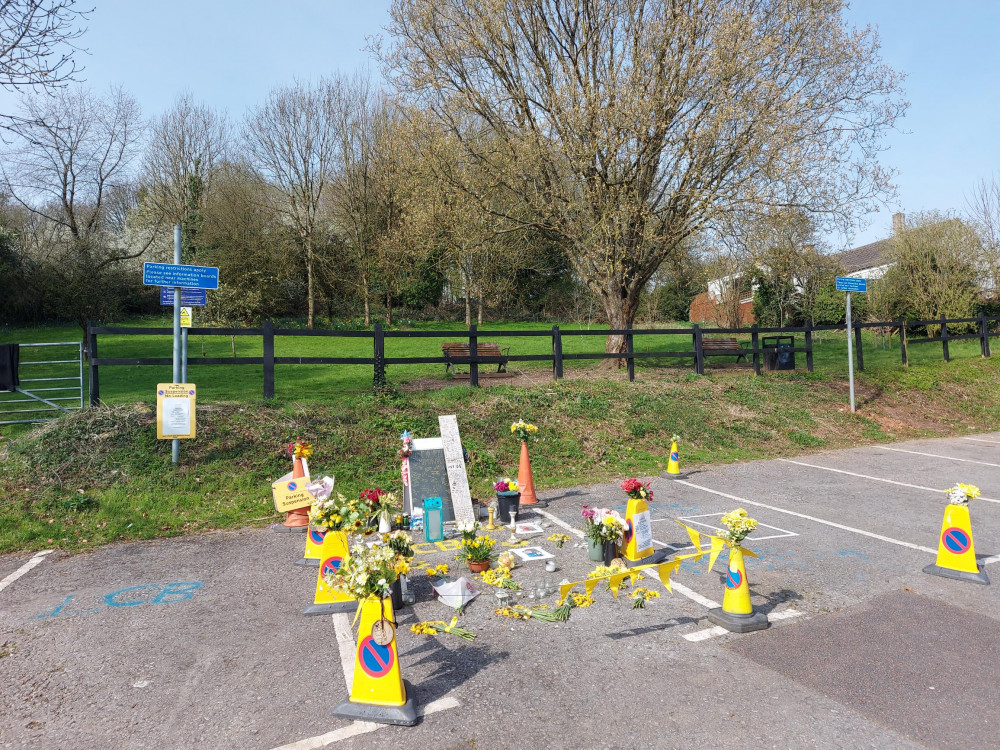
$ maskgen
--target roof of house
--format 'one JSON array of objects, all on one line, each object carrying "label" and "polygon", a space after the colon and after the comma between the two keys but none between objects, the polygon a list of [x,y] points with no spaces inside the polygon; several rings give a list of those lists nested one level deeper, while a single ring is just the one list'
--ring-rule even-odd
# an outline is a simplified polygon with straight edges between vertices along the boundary
[{"label": "roof of house", "polygon": [[889,263],[889,247],[890,239],[883,239],[853,249],[834,254],[831,257],[841,264],[847,273],[852,273],[881,266]]}]

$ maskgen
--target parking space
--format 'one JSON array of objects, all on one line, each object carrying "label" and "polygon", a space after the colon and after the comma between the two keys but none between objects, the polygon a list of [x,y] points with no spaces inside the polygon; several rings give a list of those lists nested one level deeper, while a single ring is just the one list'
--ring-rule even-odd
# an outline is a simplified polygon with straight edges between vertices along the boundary
[{"label": "parking space", "polygon": [[[1000,572],[1000,455],[1000,433],[964,438],[920,441],[700,469],[679,480],[654,477],[651,513],[655,546],[689,553],[691,540],[675,519],[711,534],[722,514],[742,506],[761,524],[744,544],[759,556],[747,565],[754,605],[772,617],[772,631],[742,636],[718,632],[705,617],[722,599],[724,558],[709,572],[706,559],[685,562],[674,576],[672,597],[653,577],[647,584],[663,594],[641,611],[599,589],[595,606],[575,610],[569,623],[519,622],[496,616],[494,590],[484,584],[461,624],[479,635],[475,642],[412,635],[409,624],[452,616],[432,595],[430,580],[417,569],[411,579],[418,603],[397,613],[400,664],[427,716],[417,728],[403,729],[334,719],[329,712],[347,693],[355,638],[348,616],[305,618],[300,612],[312,599],[316,570],[293,566],[305,542],[299,535],[253,530],[109,547],[84,555],[15,555],[0,559],[0,658],[6,687],[0,689],[0,747],[288,747],[481,747],[617,745],[679,747],[705,743],[721,747],[771,745],[778,735],[788,747],[885,747],[958,746],[953,725],[907,727],[910,714],[853,692],[850,679],[825,685],[813,678],[838,657],[849,663],[866,639],[844,635],[853,627],[868,635],[873,673],[857,683],[879,684],[888,673],[921,695],[915,706],[937,711],[927,672],[913,663],[917,648],[938,648],[951,670],[968,670],[979,684],[995,684],[981,657],[998,640],[997,588],[938,578],[920,572],[935,556],[947,488],[959,480],[979,485],[985,496],[971,505],[976,551],[994,578]],[[528,599],[528,588],[583,578],[592,567],[583,548],[581,505],[625,508],[618,483],[546,493],[548,508],[523,512],[545,532],[528,540],[555,554],[558,570],[548,575],[537,561],[517,568],[526,605],[551,604],[555,597]],[[433,565],[448,562],[458,574],[454,539],[418,546],[418,560]],[[971,708],[953,702],[956,721],[1000,722],[996,700]],[[935,635],[951,618],[964,635],[951,647]],[[572,540],[560,550],[545,538],[555,531],[571,533]],[[894,635],[911,645],[879,650],[876,640]],[[494,532],[501,551],[511,532]],[[830,647],[809,654],[817,638]],[[608,710],[625,700],[629,711]]]}]

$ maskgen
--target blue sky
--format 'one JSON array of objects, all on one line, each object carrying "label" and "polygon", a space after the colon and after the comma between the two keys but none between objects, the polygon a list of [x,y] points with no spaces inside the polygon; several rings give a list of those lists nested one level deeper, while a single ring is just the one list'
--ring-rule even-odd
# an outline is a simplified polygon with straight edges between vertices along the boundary
[{"label": "blue sky", "polygon": [[[82,57],[88,84],[99,89],[118,82],[135,95],[147,115],[156,115],[168,108],[181,91],[191,91],[197,99],[228,112],[235,120],[264,99],[270,87],[299,79],[314,79],[326,73],[368,68],[378,74],[365,49],[368,37],[379,34],[387,21],[388,0],[287,0],[281,3],[259,0],[92,0],[96,7],[83,42],[91,54]],[[857,0],[847,16],[852,23],[879,27],[885,61],[908,74],[905,93],[912,105],[898,132],[891,135],[884,162],[900,170],[898,203],[869,218],[869,228],[858,230],[851,245],[862,244],[888,235],[893,210],[962,209],[973,183],[1000,170],[1000,3],[993,0]]]}]

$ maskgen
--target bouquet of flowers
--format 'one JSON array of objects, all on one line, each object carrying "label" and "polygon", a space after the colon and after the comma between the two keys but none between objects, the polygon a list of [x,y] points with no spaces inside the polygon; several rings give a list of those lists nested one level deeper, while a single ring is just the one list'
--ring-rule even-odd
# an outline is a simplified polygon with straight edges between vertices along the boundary
[{"label": "bouquet of flowers", "polygon": [[538,432],[538,428],[532,424],[520,420],[512,424],[510,429],[511,433],[515,435],[518,440],[523,442],[528,440],[533,435]]},{"label": "bouquet of flowers", "polygon": [[457,560],[464,560],[468,562],[487,562],[492,558],[495,542],[490,536],[480,536],[470,539],[463,539],[461,543],[461,547],[456,556]]},{"label": "bouquet of flowers", "polygon": [[582,513],[586,524],[585,535],[599,545],[611,541],[620,543],[623,537],[625,529],[625,522],[617,511],[600,508],[591,508],[584,506]]},{"label": "bouquet of flowers", "polygon": [[727,528],[727,542],[732,547],[738,547],[742,542],[757,526],[757,521],[748,517],[747,513],[744,509],[740,508],[723,516],[720,520],[721,524]]},{"label": "bouquet of flowers", "polygon": [[476,532],[480,527],[480,523],[475,520],[471,521],[461,521],[456,523],[457,530],[461,532],[464,540],[471,540],[475,538]]},{"label": "bouquet of flowers", "polygon": [[410,558],[414,557],[414,552],[411,540],[408,534],[402,530],[396,530],[387,535],[386,540],[388,547],[401,557],[406,558]]},{"label": "bouquet of flowers", "polygon": [[948,490],[948,500],[949,504],[962,505],[967,505],[969,501],[980,496],[980,489],[976,486],[959,483],[955,486]]},{"label": "bouquet of flowers", "polygon": [[500,588],[514,590],[522,590],[522,585],[516,582],[512,577],[510,571],[506,568],[501,566],[495,569],[488,569],[479,574],[484,583]]},{"label": "bouquet of flowers", "polygon": [[339,569],[326,575],[324,579],[327,585],[360,601],[370,598],[385,598],[390,596],[392,586],[398,578],[399,574],[397,570],[400,562],[406,565],[390,547],[381,545],[371,547],[361,544],[353,548],[350,555],[341,565]]},{"label": "bouquet of flowers", "polygon": [[470,642],[475,639],[477,635],[466,629],[457,627],[458,618],[454,617],[449,624],[445,625],[444,621],[428,621],[415,624],[411,626],[411,632],[416,634],[435,635],[442,632],[452,634]]},{"label": "bouquet of flowers", "polygon": [[494,490],[498,492],[518,492],[518,483],[515,481],[508,478],[500,478],[493,486]]},{"label": "bouquet of flowers", "polygon": [[360,494],[360,499],[364,501],[370,509],[370,513],[371,517],[377,517],[381,515],[389,513],[398,506],[398,497],[393,493],[384,491],[378,488],[363,490]]},{"label": "bouquet of flowers", "polygon": [[298,458],[309,459],[313,454],[313,445],[296,438],[296,440],[290,443],[287,447],[287,453],[294,458]]},{"label": "bouquet of flowers", "polygon": [[641,499],[649,501],[653,500],[653,493],[650,488],[650,483],[641,483],[635,478],[628,478],[621,485],[621,489],[625,491],[629,498],[636,499]]},{"label": "bouquet of flowers", "polygon": [[444,563],[437,566],[428,567],[424,573],[429,577],[443,577],[448,575],[449,571],[449,566]]},{"label": "bouquet of flowers", "polygon": [[632,592],[631,597],[633,600],[633,609],[641,609],[645,608],[646,602],[652,599],[660,598],[660,594],[657,592],[644,587],[638,587]]},{"label": "bouquet of flowers", "polygon": [[326,500],[318,500],[312,506],[309,512],[310,523],[317,527],[325,528],[329,531],[345,531],[349,533],[357,533],[366,529],[371,516],[368,504],[359,499],[347,500],[341,493],[331,494]]}]

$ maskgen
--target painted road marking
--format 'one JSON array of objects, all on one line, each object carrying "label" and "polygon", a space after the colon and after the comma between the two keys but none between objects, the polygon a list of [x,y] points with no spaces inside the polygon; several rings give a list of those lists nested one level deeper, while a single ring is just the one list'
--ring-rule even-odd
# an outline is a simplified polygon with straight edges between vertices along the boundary
[{"label": "painted road marking", "polygon": [[971,441],[986,443],[993,444],[1000,444],[1000,441],[989,440],[977,438],[965,437],[963,439]]},{"label": "painted road marking", "polygon": [[[756,536],[756,532],[752,532],[747,538],[753,541],[760,541],[779,538],[799,536],[798,533],[782,529],[778,527],[760,522],[758,522],[758,528],[772,529],[781,533],[764,536]],[[721,518],[725,513],[712,513],[710,514],[701,514],[694,516],[688,516],[679,518],[678,520],[690,522],[691,524],[704,527],[719,532],[725,533],[723,529],[704,522],[695,520],[701,518]],[[658,520],[671,520],[669,519],[655,519]]]},{"label": "painted road marking", "polygon": [[[804,462],[787,459],[777,459],[780,461],[806,467],[818,469],[881,482],[914,489],[946,494],[949,490],[944,490],[901,482],[839,469],[806,463]],[[1000,500],[979,496],[978,500],[994,503],[1000,503]]]},{"label": "painted road marking", "polygon": [[941,455],[890,447],[882,445],[878,447],[891,451],[900,452],[923,456],[927,457],[944,459],[987,466],[1000,468],[1000,464],[986,462],[969,459]]},{"label": "painted road marking", "polygon": [[344,613],[332,614],[333,623],[340,655],[342,668],[348,693],[353,689],[353,672],[356,647],[348,614]]},{"label": "painted road marking", "polygon": [[[671,580],[671,585],[674,590],[695,602],[709,608],[716,608],[721,606],[720,604],[703,596],[689,588],[675,581]],[[538,508],[533,508],[533,511],[547,518],[563,528],[571,532],[580,537],[586,536],[583,531],[574,527],[556,516],[548,512]],[[658,541],[654,539],[654,542],[670,548],[676,551],[679,548]]]},{"label": "painted road marking", "polygon": [[2,591],[28,572],[42,563],[47,555],[51,554],[55,550],[44,550],[37,553],[18,569],[0,581],[0,591]]},{"label": "painted road marking", "polygon": [[[691,642],[698,642],[730,633],[731,632],[720,626],[715,626],[710,628],[705,629],[686,634],[682,637]],[[794,618],[803,615],[803,612],[793,609],[789,609],[779,612],[769,613],[768,618],[771,622]]]},{"label": "painted road marking", "polygon": [[752,505],[812,521],[829,526],[905,547],[937,555],[937,551],[926,547],[895,539],[869,531],[859,529],[816,517],[743,498],[689,482],[685,480],[674,480],[676,484],[681,484],[732,500],[738,503]]},{"label": "painted road marking", "polygon": [[[317,750],[342,740],[383,729],[390,725],[381,724],[370,722],[356,721],[351,724],[323,735],[305,739],[278,747],[273,750]],[[424,707],[417,707],[417,716],[425,716],[459,706],[459,701],[453,697],[447,696],[429,703]]]}]

